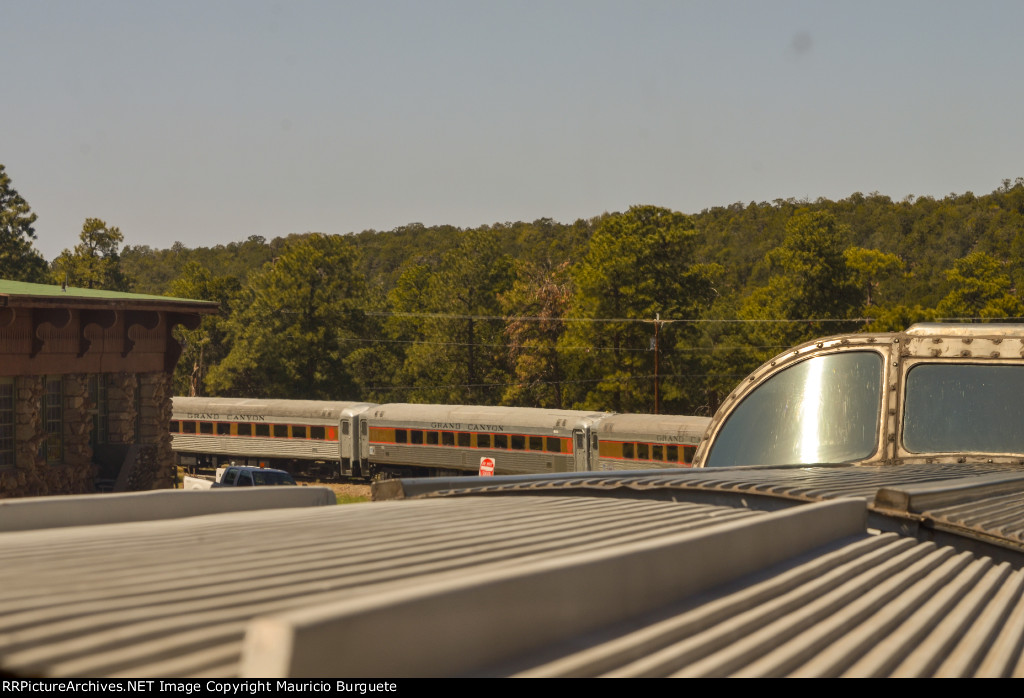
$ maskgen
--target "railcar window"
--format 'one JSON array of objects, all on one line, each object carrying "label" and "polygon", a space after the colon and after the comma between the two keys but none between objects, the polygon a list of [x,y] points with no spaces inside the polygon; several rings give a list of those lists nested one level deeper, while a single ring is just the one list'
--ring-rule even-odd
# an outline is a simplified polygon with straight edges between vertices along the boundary
[{"label": "railcar window", "polygon": [[494,434],[494,448],[504,449],[508,449],[508,439],[507,435],[503,434]]},{"label": "railcar window", "polygon": [[439,442],[439,436],[438,432],[434,431],[426,431],[426,443],[429,445],[437,445]]},{"label": "railcar window", "polygon": [[342,435],[348,436],[350,432],[350,427],[348,421],[343,421],[341,425],[342,431]]},{"label": "railcar window", "polygon": [[444,446],[455,446],[455,437],[453,432],[441,432],[442,444]]},{"label": "railcar window", "polygon": [[213,426],[214,426],[212,422],[199,422],[199,429],[201,434],[213,434]]},{"label": "railcar window", "polygon": [[216,425],[216,433],[219,435],[231,435],[231,424],[226,422],[218,422]]},{"label": "railcar window", "polygon": [[1020,397],[1024,391],[1024,365],[974,365],[937,363],[916,365],[907,372],[903,442],[908,451],[917,453],[940,452],[987,452],[1024,453],[1024,415],[1020,408]]},{"label": "railcar window", "polygon": [[852,351],[813,357],[790,366],[771,377],[746,397],[730,416],[717,435],[715,444],[706,461],[707,466],[805,464],[849,462],[871,456],[877,449],[883,389],[882,354],[870,351]]},{"label": "railcar window", "polygon": [[188,434],[193,434],[197,433],[196,422],[192,421],[183,421],[182,424],[182,432]]},{"label": "railcar window", "polygon": [[423,434],[423,430],[410,430],[410,440],[411,444],[418,445],[422,445],[424,441]]},{"label": "railcar window", "polygon": [[476,434],[476,448],[483,448],[487,449],[491,448],[491,434]]},{"label": "railcar window", "polygon": [[684,462],[688,463],[692,463],[696,450],[696,446],[684,446]]},{"label": "railcar window", "polygon": [[560,438],[552,437],[546,437],[546,446],[545,450],[548,452],[557,453],[561,452],[561,445],[562,440]]},{"label": "railcar window", "polygon": [[169,428],[170,433],[179,433],[180,429],[180,422],[176,420],[172,420],[170,423]]},{"label": "railcar window", "polygon": [[368,426],[367,422],[363,421],[360,428],[363,436],[367,435]]},{"label": "railcar window", "polygon": [[325,440],[325,428],[321,426],[310,426],[310,439],[317,440]]},{"label": "railcar window", "polygon": [[525,437],[522,435],[511,435],[511,448],[514,450],[525,450]]},{"label": "railcar window", "polygon": [[645,443],[637,443],[637,459],[649,460],[649,445]]},{"label": "railcar window", "polygon": [[395,443],[399,444],[403,444],[407,443],[407,430],[401,429],[395,429]]},{"label": "railcar window", "polygon": [[632,459],[634,458],[634,443],[623,443],[622,446],[623,458]]},{"label": "railcar window", "polygon": [[666,453],[667,457],[666,460],[669,462],[679,462],[678,451],[678,447],[674,445],[668,445],[666,451],[668,452]]},{"label": "railcar window", "polygon": [[660,445],[654,445],[650,448],[652,452],[651,457],[652,460],[660,461],[664,461],[663,452],[663,447]]},{"label": "railcar window", "polygon": [[263,423],[257,423],[254,425],[255,435],[258,437],[270,437],[270,425]]},{"label": "railcar window", "polygon": [[238,436],[251,436],[252,432],[252,423],[238,423],[236,431]]},{"label": "railcar window", "polygon": [[470,447],[470,434],[466,432],[457,432],[457,442],[459,447]]},{"label": "railcar window", "polygon": [[539,451],[543,450],[543,442],[542,437],[536,436],[529,436],[529,450],[535,451]]},{"label": "railcar window", "polygon": [[288,438],[288,426],[280,424],[274,424],[272,429],[274,438]]},{"label": "railcar window", "polygon": [[305,426],[292,426],[292,437],[295,438],[305,439],[307,431]]}]

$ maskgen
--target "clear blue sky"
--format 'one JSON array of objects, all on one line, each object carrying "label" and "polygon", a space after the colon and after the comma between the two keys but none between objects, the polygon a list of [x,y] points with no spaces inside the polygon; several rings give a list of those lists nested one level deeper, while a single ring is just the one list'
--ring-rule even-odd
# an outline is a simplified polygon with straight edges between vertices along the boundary
[{"label": "clear blue sky", "polygon": [[1004,178],[1024,177],[1024,2],[571,1],[242,1],[0,0],[0,161],[37,214],[38,247],[48,259],[75,243],[85,217],[97,217],[121,228],[129,244],[197,246],[310,231],[337,233],[392,228],[412,222],[466,226],[547,217],[566,222],[646,202],[692,213],[712,206],[789,197],[834,198],[875,190],[893,197],[993,191]]}]

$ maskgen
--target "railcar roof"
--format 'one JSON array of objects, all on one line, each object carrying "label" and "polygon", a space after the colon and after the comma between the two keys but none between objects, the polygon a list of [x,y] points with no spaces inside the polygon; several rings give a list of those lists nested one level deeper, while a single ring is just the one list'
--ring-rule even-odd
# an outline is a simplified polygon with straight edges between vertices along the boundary
[{"label": "railcar roof", "polygon": [[230,398],[174,397],[172,401],[175,417],[179,419],[182,412],[198,413],[244,415],[258,415],[284,417],[291,417],[341,418],[347,411],[358,412],[375,405],[373,403],[341,401],[238,399]]},{"label": "railcar roof", "polygon": [[677,415],[617,414],[606,417],[598,424],[598,432],[603,434],[626,433],[637,433],[671,435],[683,435],[701,437],[711,422],[710,418],[706,417]]},{"label": "railcar roof", "polygon": [[945,336],[968,337],[1015,337],[1024,338],[1024,324],[1020,323],[916,323],[906,330],[906,334],[914,336]]},{"label": "railcar roof", "polygon": [[583,426],[605,417],[612,413],[533,408],[393,403],[376,406],[369,414],[369,418],[393,421],[442,422],[468,424],[475,423],[498,424],[543,428]]}]

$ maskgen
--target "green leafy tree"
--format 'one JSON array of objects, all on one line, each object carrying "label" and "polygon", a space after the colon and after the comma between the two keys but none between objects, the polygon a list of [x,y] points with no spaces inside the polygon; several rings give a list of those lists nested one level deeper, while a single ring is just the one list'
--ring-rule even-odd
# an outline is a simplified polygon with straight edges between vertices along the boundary
[{"label": "green leafy tree", "polygon": [[215,277],[205,268],[195,262],[187,262],[180,276],[171,282],[168,294],[173,297],[215,301],[219,301],[222,315],[204,316],[200,325],[196,330],[176,329],[176,334],[183,347],[173,378],[174,391],[176,395],[201,396],[206,394],[205,380],[210,367],[219,364],[228,353],[228,330],[230,319],[228,312],[234,299],[240,293],[241,285],[237,278],[230,276]]},{"label": "green leafy tree", "polygon": [[955,261],[953,268],[944,273],[952,288],[937,306],[936,311],[941,318],[1018,318],[1024,315],[1024,307],[1012,291],[1012,283],[1008,272],[1000,261],[982,252],[975,252]]},{"label": "green leafy tree", "polygon": [[47,278],[47,269],[46,260],[32,247],[35,236],[33,225],[38,216],[30,210],[29,205],[13,187],[11,178],[6,174],[4,165],[0,164],[0,278],[11,280],[33,282],[45,282]]},{"label": "green leafy tree", "polygon": [[[563,346],[579,388],[573,403],[579,408],[634,412],[656,411],[656,361],[659,375],[678,375],[688,373],[689,359],[679,352],[666,352],[667,348],[685,347],[694,337],[691,324],[655,324],[655,319],[696,319],[717,294],[712,282],[723,272],[719,266],[695,261],[698,235],[689,216],[655,206],[637,206],[602,220],[590,241],[588,253],[573,270],[575,292],[569,317],[574,319],[564,337]],[[687,390],[676,382],[665,382],[661,397],[665,411],[687,410]]]},{"label": "green leafy tree", "polygon": [[[759,357],[763,360],[775,354],[775,348],[789,346],[813,337],[858,329],[859,325],[852,321],[860,309],[860,296],[853,272],[848,265],[844,252],[849,231],[829,212],[815,211],[795,214],[786,226],[786,236],[781,245],[768,253],[764,260],[770,276],[767,285],[756,289],[745,298],[740,315],[747,322],[747,337],[750,344],[764,348]],[[847,322],[835,322],[831,320],[852,320]]]},{"label": "green leafy tree", "polygon": [[865,306],[870,307],[885,299],[885,294],[881,293],[881,289],[887,284],[899,278],[906,267],[904,263],[896,254],[885,253],[876,249],[867,249],[859,247],[849,247],[844,252],[844,258],[858,288],[862,290],[865,298]]},{"label": "green leafy tree", "polygon": [[498,230],[478,229],[464,232],[457,246],[443,253],[437,270],[428,270],[416,262],[402,274],[405,280],[399,283],[400,293],[393,294],[394,312],[425,315],[420,317],[397,318],[401,335],[413,338],[398,377],[401,384],[416,387],[405,394],[410,401],[467,404],[495,404],[500,401],[500,387],[509,380],[501,323],[490,318],[500,315],[499,296],[511,285],[511,260],[501,252]]},{"label": "green leafy tree", "polygon": [[128,291],[130,284],[128,278],[121,269],[120,248],[124,238],[120,230],[97,218],[86,218],[80,236],[80,243],[72,250],[65,249],[52,264],[52,276],[56,283],[66,282],[71,286],[119,291]]},{"label": "green leafy tree", "polygon": [[559,354],[558,343],[565,330],[565,318],[572,297],[569,264],[566,262],[551,270],[546,270],[534,264],[525,263],[518,265],[516,279],[511,289],[500,297],[502,312],[509,317],[504,332],[509,344],[508,351],[514,382],[504,390],[502,403],[508,405],[555,408],[565,408],[565,373]]},{"label": "green leafy tree", "polygon": [[222,362],[208,372],[207,385],[211,392],[227,396],[338,400],[358,399],[358,385],[351,371],[349,358],[365,331],[365,300],[367,292],[365,280],[354,271],[358,263],[356,250],[350,239],[335,235],[312,234],[289,239],[277,258],[252,275],[239,297],[227,326],[231,349]]}]

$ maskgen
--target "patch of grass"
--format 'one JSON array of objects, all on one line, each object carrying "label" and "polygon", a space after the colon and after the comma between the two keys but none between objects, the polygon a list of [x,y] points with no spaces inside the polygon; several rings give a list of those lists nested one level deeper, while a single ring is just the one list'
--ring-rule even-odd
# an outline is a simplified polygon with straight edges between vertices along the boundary
[{"label": "patch of grass", "polygon": [[363,496],[340,494],[336,494],[337,504],[349,504],[367,502],[371,501],[370,496]]}]

